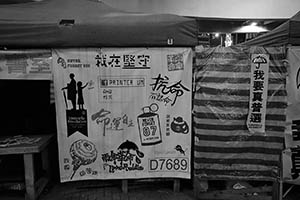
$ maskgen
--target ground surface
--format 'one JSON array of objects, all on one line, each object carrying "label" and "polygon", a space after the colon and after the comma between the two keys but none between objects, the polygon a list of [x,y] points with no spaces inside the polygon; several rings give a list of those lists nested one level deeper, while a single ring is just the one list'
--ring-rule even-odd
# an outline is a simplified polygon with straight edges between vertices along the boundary
[{"label": "ground surface", "polygon": [[[179,193],[173,192],[173,181],[143,182],[129,182],[128,194],[122,193],[121,188],[120,181],[78,181],[80,182],[58,183],[53,183],[49,185],[43,192],[39,199],[40,200],[196,200],[193,194],[193,190],[189,183],[185,182],[181,185],[181,189]],[[0,193],[0,200],[19,200],[24,199],[23,192],[10,191],[5,191],[1,190]],[[294,185],[290,192],[288,192],[286,196],[283,200],[300,200],[300,186]],[[287,191],[290,185],[284,185],[283,195]]]}]

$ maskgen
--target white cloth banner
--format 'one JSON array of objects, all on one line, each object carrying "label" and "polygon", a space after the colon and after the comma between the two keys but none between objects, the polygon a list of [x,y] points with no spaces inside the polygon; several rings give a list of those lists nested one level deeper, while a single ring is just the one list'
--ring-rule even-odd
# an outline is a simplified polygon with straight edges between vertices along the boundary
[{"label": "white cloth banner", "polygon": [[18,50],[0,51],[0,79],[26,79],[47,80],[52,80],[52,59],[51,50],[44,50]]},{"label": "white cloth banner", "polygon": [[268,88],[269,66],[269,54],[251,54],[251,76],[250,91],[250,95],[249,112],[247,122],[247,126],[250,132],[253,133],[257,132],[261,133],[265,133],[265,123],[266,109],[268,93]]},{"label": "white cloth banner", "polygon": [[192,82],[192,52],[190,48],[129,48],[111,49],[81,48],[79,49],[59,49],[53,50],[53,68],[57,116],[58,138],[61,182],[67,181],[93,179],[118,179],[163,177],[190,178],[191,138],[191,104]]}]

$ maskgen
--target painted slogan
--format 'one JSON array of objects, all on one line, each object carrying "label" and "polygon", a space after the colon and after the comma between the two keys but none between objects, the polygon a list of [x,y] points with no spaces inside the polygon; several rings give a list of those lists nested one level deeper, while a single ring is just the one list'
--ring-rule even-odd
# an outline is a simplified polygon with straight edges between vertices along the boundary
[{"label": "painted slogan", "polygon": [[29,49],[25,50],[0,50],[0,79],[26,79],[47,80],[52,80],[52,59],[51,50],[41,49]]},{"label": "painted slogan", "polygon": [[191,110],[192,68],[192,53],[190,48],[131,48],[111,49],[82,48],[78,49],[53,49],[53,68],[57,116],[60,173],[62,182],[91,179],[153,178],[158,177],[190,178],[191,161]]}]

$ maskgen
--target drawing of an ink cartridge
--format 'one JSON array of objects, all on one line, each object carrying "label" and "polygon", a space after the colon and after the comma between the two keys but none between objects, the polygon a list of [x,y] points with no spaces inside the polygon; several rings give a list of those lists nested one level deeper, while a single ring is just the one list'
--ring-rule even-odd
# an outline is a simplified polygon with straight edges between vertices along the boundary
[{"label": "drawing of an ink cartridge", "polygon": [[142,108],[143,111],[144,112],[137,117],[138,122],[139,132],[142,146],[158,144],[162,142],[161,130],[159,116],[156,112],[157,112],[159,108],[157,104],[153,102],[150,106],[146,106]]}]

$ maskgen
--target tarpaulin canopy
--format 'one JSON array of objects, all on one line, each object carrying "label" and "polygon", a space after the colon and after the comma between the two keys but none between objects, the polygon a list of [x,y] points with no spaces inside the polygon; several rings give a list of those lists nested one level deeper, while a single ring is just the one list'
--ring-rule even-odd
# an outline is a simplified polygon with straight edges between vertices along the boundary
[{"label": "tarpaulin canopy", "polygon": [[42,0],[44,1],[5,5],[0,5],[0,46],[5,47],[24,47],[28,48],[63,47],[104,47],[157,46],[193,46],[197,45],[197,25],[194,19],[184,17],[171,14],[157,14],[133,13],[117,10],[97,0]]},{"label": "tarpaulin canopy", "polygon": [[250,45],[269,46],[281,46],[290,44],[296,46],[300,45],[300,11],[290,19],[284,23],[273,30],[265,34],[253,39],[242,44],[246,45]]}]

